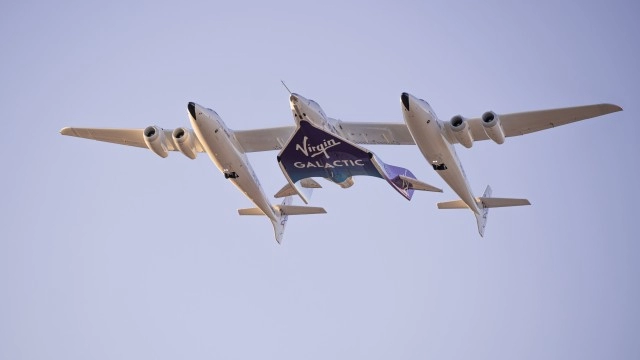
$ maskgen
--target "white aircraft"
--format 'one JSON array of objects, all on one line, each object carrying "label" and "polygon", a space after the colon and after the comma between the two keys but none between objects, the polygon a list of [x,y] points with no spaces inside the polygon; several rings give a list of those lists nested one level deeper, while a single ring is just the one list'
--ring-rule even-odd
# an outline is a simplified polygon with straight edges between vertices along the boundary
[{"label": "white aircraft", "polygon": [[[374,123],[349,123],[327,117],[318,103],[291,92],[290,105],[297,127],[276,159],[289,183],[283,195],[298,194],[304,202],[309,203],[305,191],[306,183],[314,177],[322,177],[344,188],[350,188],[354,183],[353,177],[360,175],[377,177],[385,180],[406,199],[411,200],[414,190],[442,192],[442,190],[418,180],[412,172],[405,168],[384,163],[379,157],[369,150],[355,144],[392,144],[397,142],[385,134],[398,125],[396,124]],[[398,124],[406,130],[404,124]]]},{"label": "white aircraft", "polygon": [[406,125],[415,143],[433,168],[462,200],[438,203],[439,209],[451,209],[468,208],[475,214],[479,233],[483,236],[489,208],[526,205],[531,205],[527,199],[491,198],[491,187],[487,186],[483,197],[474,197],[464,171],[452,144],[458,143],[470,149],[475,141],[491,139],[498,144],[504,143],[506,137],[522,135],[567,124],[578,121],[623,110],[618,105],[603,104],[506,114],[498,114],[492,111],[487,111],[479,118],[467,119],[459,115],[453,116],[450,122],[445,122],[439,119],[428,103],[407,93],[402,93],[401,100],[403,114]]},{"label": "white aircraft", "polygon": [[[475,215],[480,235],[484,233],[488,209],[494,207],[529,205],[529,201],[525,199],[491,198],[491,188],[487,187],[483,197],[474,197],[453,145],[457,143],[469,148],[477,141],[490,139],[501,145],[507,137],[530,133],[622,110],[618,105],[602,104],[499,115],[491,111],[484,113],[481,118],[467,119],[457,114],[448,122],[440,120],[427,102],[405,93],[400,96],[405,123],[346,122],[327,117],[318,103],[291,92],[290,105],[297,126],[234,131],[226,127],[216,112],[193,103],[187,105],[193,130],[180,127],[172,131],[153,126],[142,129],[63,128],[60,134],[150,149],[162,158],[168,156],[168,151],[179,151],[193,160],[199,152],[206,152],[217,167],[231,182],[255,204],[256,208],[238,209],[239,215],[266,215],[273,224],[276,239],[280,244],[288,215],[326,213],[323,208],[291,205],[291,195],[298,194],[307,203],[309,191],[320,186],[308,177],[293,183],[284,167],[280,164],[289,182],[275,196],[286,198],[281,205],[270,205],[246,156],[248,152],[283,150],[288,144],[305,153],[305,146],[291,143],[302,124],[312,124],[314,128],[354,144],[416,145],[436,171],[462,199],[438,204],[439,209],[469,208]],[[413,175],[391,172],[395,179],[385,178],[408,199],[406,192],[415,190],[438,191],[442,190],[418,180]],[[354,184],[350,176],[340,181],[330,176],[323,176],[346,188]],[[380,162],[375,165],[379,167],[407,170]],[[330,145],[317,138],[316,149]],[[361,173],[353,172],[357,175],[373,175],[369,172]],[[359,163],[342,160],[344,165]],[[368,152],[369,156],[375,159],[375,154]],[[359,151],[367,150],[358,146]]]},{"label": "white aircraft", "polygon": [[[291,196],[299,192],[288,184],[275,194],[277,198],[286,197],[281,205],[270,204],[246,156],[247,153],[282,149],[294,132],[295,127],[289,126],[249,130],[233,130],[227,127],[215,111],[190,102],[188,106],[189,117],[193,130],[181,127],[173,130],[152,126],[142,129],[122,129],[65,127],[59,132],[64,135],[149,149],[163,158],[167,157],[170,151],[177,151],[194,160],[199,152],[206,152],[215,165],[224,175],[234,185],[258,207],[238,210],[239,215],[265,215],[271,220],[277,242],[281,243],[288,215],[316,214],[327,213],[322,207],[297,206],[291,205]],[[362,143],[385,143],[394,144],[385,140],[386,126],[394,128],[395,124],[355,123],[340,122],[340,124],[355,131],[350,137]],[[312,179],[302,179],[299,184],[304,195],[303,199],[307,202],[312,190],[321,186]],[[418,190],[442,191],[424,184],[427,188]],[[419,186],[420,182],[414,179],[407,179]]]},{"label": "white aircraft", "polygon": [[[315,101],[303,97],[291,92],[290,105],[298,128],[302,120],[308,121],[327,132],[358,144],[393,144],[416,145],[433,168],[458,195],[460,200],[437,203],[439,209],[451,209],[468,208],[473,212],[476,218],[479,234],[483,237],[489,208],[530,205],[527,199],[491,198],[492,188],[488,185],[482,198],[474,196],[453,144],[459,143],[468,148],[472,147],[474,141],[490,139],[499,144],[503,143],[506,137],[516,136],[551,128],[623,110],[619,106],[610,104],[601,104],[498,115],[492,111],[485,112],[481,118],[467,119],[459,115],[454,116],[449,122],[440,120],[427,102],[406,93],[401,94],[401,103],[405,123],[351,123],[329,118]],[[409,188],[421,186],[420,190],[441,191],[437,188],[414,179],[415,184],[408,184]],[[287,169],[280,165],[291,186],[307,202],[300,188],[291,180]],[[354,183],[349,179],[340,186],[349,187]],[[315,143],[321,143],[319,137]],[[297,147],[301,144],[291,144]]]},{"label": "white aircraft", "polygon": [[[195,159],[198,152],[206,152],[212,161],[225,177],[258,207],[238,210],[240,215],[265,215],[271,220],[277,242],[281,243],[286,223],[289,215],[313,214],[327,213],[323,208],[291,205],[291,196],[286,197],[281,205],[271,205],[262,189],[260,183],[249,162],[245,153],[252,151],[277,150],[280,146],[277,141],[283,141],[277,136],[282,136],[283,128],[242,131],[233,131],[227,127],[215,111],[191,102],[188,105],[188,112],[193,131],[185,128],[178,128],[174,130],[165,130],[155,126],[150,126],[144,129],[109,129],[64,127],[60,134],[126,145],[148,148],[163,158],[168,156],[168,151],[179,151],[191,159]],[[290,127],[286,127],[284,133],[290,132]],[[314,187],[312,182],[309,187]]]}]

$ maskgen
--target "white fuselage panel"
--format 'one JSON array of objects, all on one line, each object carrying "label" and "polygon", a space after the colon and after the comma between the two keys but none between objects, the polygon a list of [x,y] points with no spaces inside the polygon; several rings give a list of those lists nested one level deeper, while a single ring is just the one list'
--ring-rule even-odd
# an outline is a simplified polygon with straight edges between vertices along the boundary
[{"label": "white fuselage panel", "polygon": [[228,129],[217,114],[212,110],[200,106],[196,104],[195,109],[196,120],[190,113],[190,120],[194,131],[208,156],[220,171],[248,198],[272,220],[276,221],[277,217],[266,196],[245,154],[241,151],[232,131]]},{"label": "white fuselage panel", "polygon": [[407,94],[409,109],[402,105],[404,120],[415,142],[423,155],[429,162],[443,179],[466,204],[476,213],[480,212],[468,182],[467,178],[456,153],[454,146],[446,140],[444,124],[437,117],[428,103],[411,95]]}]

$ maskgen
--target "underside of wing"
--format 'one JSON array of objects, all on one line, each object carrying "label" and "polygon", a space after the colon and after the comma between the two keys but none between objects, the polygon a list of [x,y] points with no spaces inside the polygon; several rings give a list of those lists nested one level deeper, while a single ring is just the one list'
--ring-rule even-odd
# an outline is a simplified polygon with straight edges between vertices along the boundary
[{"label": "underside of wing", "polygon": [[[539,131],[587,119],[604,115],[623,110],[619,106],[611,104],[597,104],[582,106],[554,109],[496,115],[503,130],[505,137],[517,136]],[[476,141],[489,139],[481,118],[468,119],[471,134],[474,140]]]},{"label": "underside of wing", "polygon": [[[100,128],[85,128],[65,127],[59,132],[63,135],[71,136],[93,140],[137,147],[144,148],[148,148],[144,138],[144,129]],[[178,147],[175,143],[172,135],[173,129],[162,129],[154,127],[162,131],[159,141],[161,141],[168,151],[179,151]],[[196,136],[193,136],[193,143],[194,151],[199,152],[204,152],[202,147]]]},{"label": "underside of wing", "polygon": [[[94,140],[138,147],[147,148],[147,146],[144,141],[143,130],[145,129],[118,129],[96,128],[83,128],[65,127],[59,132],[63,135],[71,136]],[[169,137],[172,135],[169,132]]]},{"label": "underside of wing", "polygon": [[[349,122],[337,121],[336,130],[345,138],[357,144],[381,144],[404,145],[411,145],[415,144],[411,135],[404,123],[393,123]],[[295,130],[295,126],[285,126],[282,127],[247,130],[238,130],[234,131],[237,140],[243,148],[245,152],[254,152],[276,150],[282,149],[289,139]]]},{"label": "underside of wing", "polygon": [[413,145],[415,143],[405,123],[385,123],[363,122],[349,122],[339,121],[337,127],[343,137],[357,144],[376,144],[399,145]]},{"label": "underside of wing", "polygon": [[285,127],[281,127],[247,130],[235,130],[234,133],[237,140],[240,144],[245,152],[255,152],[275,150],[281,150],[295,130],[295,126],[283,126]]}]

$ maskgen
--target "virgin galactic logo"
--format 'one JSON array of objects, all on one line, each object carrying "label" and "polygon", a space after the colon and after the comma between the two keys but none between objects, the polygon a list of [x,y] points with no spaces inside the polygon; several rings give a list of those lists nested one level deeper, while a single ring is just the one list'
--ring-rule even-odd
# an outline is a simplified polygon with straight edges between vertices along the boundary
[{"label": "virgin galactic logo", "polygon": [[302,145],[300,144],[296,144],[296,150],[302,152],[305,156],[310,157],[315,157],[321,154],[323,154],[328,160],[330,157],[326,151],[330,148],[338,145],[342,143],[335,140],[336,139],[331,139],[328,141],[324,140],[321,144],[314,146],[308,144],[308,137],[304,136]]},{"label": "virgin galactic logo", "polygon": [[[316,145],[310,145],[308,141],[308,137],[304,136],[302,144],[296,144],[296,150],[308,157],[314,158],[320,155],[324,155],[325,159],[329,159],[331,158],[327,150],[343,143],[335,139],[325,140],[320,144]],[[359,159],[354,160],[346,159],[345,160],[321,161],[295,162],[293,165],[298,169],[315,168],[332,168],[356,166],[365,166],[363,160]]]}]

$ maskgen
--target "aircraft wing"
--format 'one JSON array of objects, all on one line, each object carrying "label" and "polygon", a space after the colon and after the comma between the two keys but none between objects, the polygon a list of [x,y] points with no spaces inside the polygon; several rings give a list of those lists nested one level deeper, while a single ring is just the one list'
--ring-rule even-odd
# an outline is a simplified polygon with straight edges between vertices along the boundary
[{"label": "aircraft wing", "polygon": [[[615,112],[623,110],[619,106],[611,104],[598,104],[592,105],[535,111],[506,114],[497,114],[506,137],[522,135],[559,126]],[[480,118],[468,119],[468,122],[473,139],[476,141],[489,139],[485,132]]]},{"label": "aircraft wing", "polygon": [[336,127],[341,132],[343,137],[357,144],[377,144],[400,145],[414,145],[415,143],[405,123],[385,123],[363,122],[351,122],[339,121]]},{"label": "aircraft wing", "polygon": [[256,152],[282,149],[295,130],[295,126],[285,126],[281,127],[247,130],[235,130],[234,133],[237,140],[243,148],[245,152]]},{"label": "aircraft wing", "polygon": [[[623,110],[619,106],[611,104],[597,104],[593,105],[505,114],[499,114],[500,123],[504,131],[506,137],[518,136],[567,124]],[[343,137],[357,144],[379,144],[402,145],[414,145],[415,143],[405,123],[344,122],[339,120],[337,127],[342,131]],[[471,133],[475,142],[490,139],[485,132],[480,118],[474,118],[468,120]]]},{"label": "aircraft wing", "polygon": [[[65,127],[59,132],[63,135],[72,136],[105,142],[138,147],[147,149],[148,148],[144,140],[143,129],[96,128],[83,128]],[[177,151],[177,148],[172,139],[172,129],[163,129],[164,134],[166,141],[167,150],[173,151]],[[203,152],[202,147],[198,141],[196,147],[199,152]]]},{"label": "aircraft wing", "polygon": [[[404,123],[351,122],[337,121],[336,130],[346,139],[357,144],[378,144],[401,145],[411,145],[415,144],[411,135]],[[281,150],[286,144],[296,129],[295,125],[271,128],[246,130],[238,130],[234,131],[237,140],[243,148],[245,152],[255,152],[275,150]]]},{"label": "aircraft wing", "polygon": [[[245,152],[251,152],[275,150],[281,149],[295,130],[294,126],[283,127],[234,131],[233,133]],[[72,136],[94,140],[138,147],[143,148],[147,148],[143,135],[144,128],[134,129],[102,128],[83,128],[65,127],[59,132],[63,135]],[[173,129],[163,129],[167,150],[172,151],[179,151],[172,138]],[[200,153],[204,151],[196,136],[194,140],[196,148]]]}]

